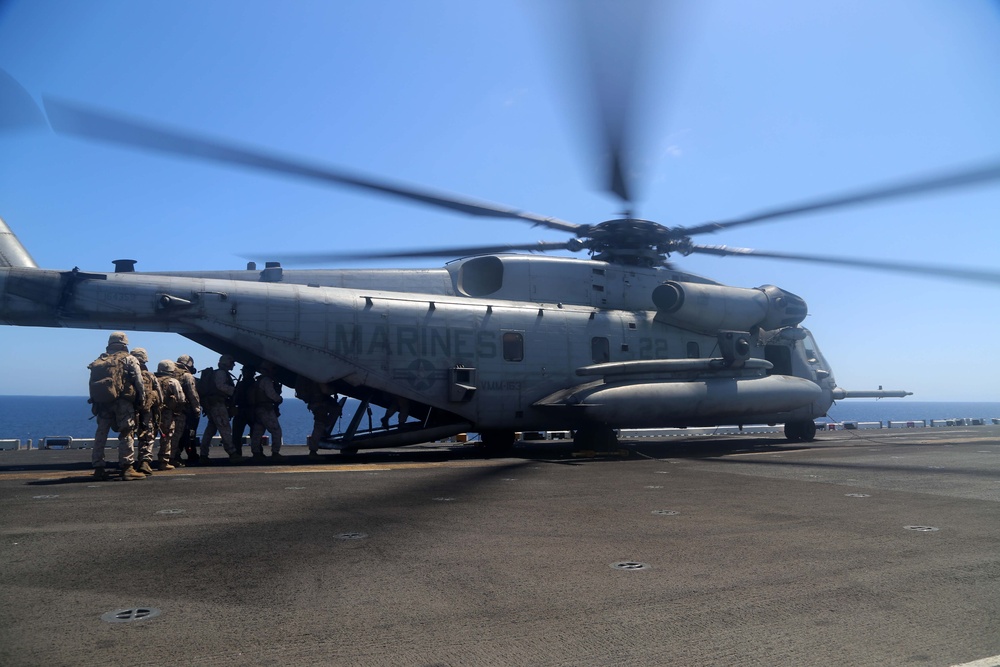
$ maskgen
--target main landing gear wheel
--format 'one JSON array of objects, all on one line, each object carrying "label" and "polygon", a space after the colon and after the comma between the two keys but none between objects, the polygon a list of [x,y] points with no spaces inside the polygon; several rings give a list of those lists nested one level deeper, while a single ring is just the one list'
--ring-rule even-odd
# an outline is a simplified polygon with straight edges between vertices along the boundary
[{"label": "main landing gear wheel", "polygon": [[512,430],[490,430],[480,432],[481,446],[487,457],[508,455],[511,451],[515,440],[515,432]]},{"label": "main landing gear wheel", "polygon": [[810,420],[804,420],[802,421],[791,421],[786,423],[784,427],[784,432],[786,439],[792,442],[809,442],[815,440],[816,431],[816,427],[814,422]]},{"label": "main landing gear wheel", "polygon": [[580,450],[610,451],[618,448],[618,438],[615,430],[606,426],[591,426],[576,430],[573,438],[575,449]]}]

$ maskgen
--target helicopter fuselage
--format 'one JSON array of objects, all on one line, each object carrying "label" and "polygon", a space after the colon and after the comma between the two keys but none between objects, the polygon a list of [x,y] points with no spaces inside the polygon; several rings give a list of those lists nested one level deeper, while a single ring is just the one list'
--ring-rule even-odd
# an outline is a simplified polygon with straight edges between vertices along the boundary
[{"label": "helicopter fuselage", "polygon": [[[458,260],[441,269],[286,271],[277,266],[245,271],[182,273],[91,273],[19,267],[0,269],[0,322],[18,325],[175,332],[246,363],[273,362],[285,384],[294,385],[297,375],[332,384],[341,393],[382,403],[399,397],[427,409],[422,414],[483,431],[640,427],[767,423],[811,420],[826,413],[836,387],[832,375],[807,331],[796,325],[806,313],[800,299],[775,288],[731,288],[677,270],[624,266],[595,261],[503,254]],[[724,332],[742,336],[745,350],[725,353]],[[802,314],[786,323],[774,304],[788,301]]]}]

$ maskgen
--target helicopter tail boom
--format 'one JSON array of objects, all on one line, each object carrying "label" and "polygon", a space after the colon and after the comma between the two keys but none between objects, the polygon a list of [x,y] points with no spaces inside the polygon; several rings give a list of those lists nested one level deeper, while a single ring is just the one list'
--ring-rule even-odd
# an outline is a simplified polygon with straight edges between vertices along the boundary
[{"label": "helicopter tail boom", "polygon": [[37,268],[37,264],[7,224],[0,217],[0,268],[8,267]]}]

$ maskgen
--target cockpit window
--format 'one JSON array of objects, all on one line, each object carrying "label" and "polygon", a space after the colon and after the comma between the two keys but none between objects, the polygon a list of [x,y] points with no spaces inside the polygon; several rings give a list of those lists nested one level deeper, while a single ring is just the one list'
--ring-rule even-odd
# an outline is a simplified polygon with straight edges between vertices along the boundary
[{"label": "cockpit window", "polygon": [[807,361],[815,367],[828,368],[827,364],[820,351],[811,333],[807,330],[803,328],[806,334],[802,342]]}]

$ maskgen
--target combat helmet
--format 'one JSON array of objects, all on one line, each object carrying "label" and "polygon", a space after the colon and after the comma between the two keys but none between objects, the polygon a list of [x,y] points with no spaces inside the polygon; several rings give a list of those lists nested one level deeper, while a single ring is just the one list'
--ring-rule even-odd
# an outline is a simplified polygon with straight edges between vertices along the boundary
[{"label": "combat helmet", "polygon": [[108,341],[108,345],[116,345],[114,344],[128,345],[129,341],[126,333],[124,332],[117,331],[110,334]]},{"label": "combat helmet", "polygon": [[175,363],[173,361],[164,359],[166,360],[161,360],[158,364],[156,374],[166,376],[170,375],[171,376],[175,373],[176,367]]},{"label": "combat helmet", "polygon": [[127,352],[128,338],[124,332],[113,332],[109,337],[106,349],[107,353]]},{"label": "combat helmet", "polygon": [[130,354],[143,364],[148,363],[149,360],[147,351],[144,348],[138,347],[132,350]]}]

